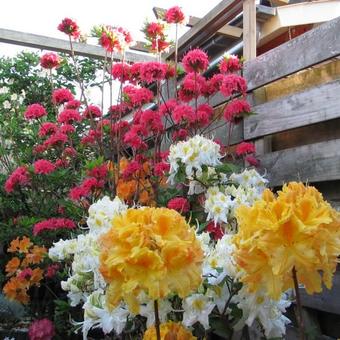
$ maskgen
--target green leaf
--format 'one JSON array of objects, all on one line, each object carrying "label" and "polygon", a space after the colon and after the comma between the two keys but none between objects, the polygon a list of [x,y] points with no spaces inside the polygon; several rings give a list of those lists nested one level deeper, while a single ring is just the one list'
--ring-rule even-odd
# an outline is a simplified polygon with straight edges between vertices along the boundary
[{"label": "green leaf", "polygon": [[239,167],[231,163],[224,163],[222,164],[215,167],[217,168],[215,168],[217,172],[228,174],[230,173],[237,172],[239,169]]},{"label": "green leaf", "polygon": [[228,323],[228,322],[225,318],[217,317],[213,317],[208,321],[210,321],[210,325],[212,329],[212,332],[217,335],[223,339],[230,339],[232,335],[233,332],[231,327]]}]

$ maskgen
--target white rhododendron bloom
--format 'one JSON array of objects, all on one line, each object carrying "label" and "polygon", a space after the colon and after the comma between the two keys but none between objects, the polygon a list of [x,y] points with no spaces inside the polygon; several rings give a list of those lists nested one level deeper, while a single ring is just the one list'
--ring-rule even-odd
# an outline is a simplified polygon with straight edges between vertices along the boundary
[{"label": "white rhododendron bloom", "polygon": [[[150,327],[155,324],[155,322],[154,301],[150,301],[146,304],[144,304],[140,306],[140,310],[139,314],[147,318],[147,327]],[[158,301],[158,308],[160,322],[162,323],[167,321],[167,316],[172,310],[171,303],[167,300],[163,299]]]},{"label": "white rhododendron bloom", "polygon": [[197,135],[186,141],[179,142],[170,146],[170,151],[168,161],[170,164],[170,175],[168,181],[172,184],[181,164],[185,167],[185,173],[187,177],[192,177],[197,172],[198,176],[201,174],[203,165],[210,166],[215,166],[221,164],[220,160],[222,156],[220,152],[220,145],[211,140],[199,135]]},{"label": "white rhododendron bloom", "polygon": [[227,303],[229,302],[230,298],[230,289],[227,284],[228,283],[225,283],[221,286],[212,286],[207,290],[206,295],[207,296],[211,298],[216,305],[218,310],[220,314],[225,313],[230,311],[226,309],[225,308]]},{"label": "white rhododendron bloom", "polygon": [[269,181],[262,176],[254,169],[247,169],[242,172],[243,173],[237,174],[233,173],[230,177],[230,180],[244,187],[248,187],[249,186],[257,188],[261,191],[262,190],[263,191],[265,187],[268,182]]},{"label": "white rhododendron bloom", "polygon": [[210,329],[209,322],[209,316],[213,309],[214,309],[215,305],[209,297],[202,294],[193,294],[183,300],[182,305],[184,310],[182,323],[187,327],[191,326],[197,322],[201,323],[205,329]]},{"label": "white rhododendron bloom", "polygon": [[49,257],[54,261],[63,261],[69,259],[76,252],[77,248],[77,240],[75,239],[65,240],[61,239],[57,242],[54,242],[52,247],[49,250]]}]

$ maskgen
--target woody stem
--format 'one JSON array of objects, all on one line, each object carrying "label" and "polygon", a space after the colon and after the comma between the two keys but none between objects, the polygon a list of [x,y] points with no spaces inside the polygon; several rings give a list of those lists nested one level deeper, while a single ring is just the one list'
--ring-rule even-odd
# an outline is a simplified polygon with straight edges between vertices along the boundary
[{"label": "woody stem", "polygon": [[295,267],[293,267],[292,271],[292,275],[294,283],[294,287],[296,300],[296,305],[297,313],[296,313],[298,325],[299,327],[299,332],[300,340],[305,340],[305,331],[303,318],[302,313],[302,308],[301,301],[298,284],[297,273]]},{"label": "woody stem", "polygon": [[155,324],[156,334],[157,340],[161,340],[160,329],[160,323],[158,307],[158,301],[156,300],[154,300],[154,306],[155,320]]}]

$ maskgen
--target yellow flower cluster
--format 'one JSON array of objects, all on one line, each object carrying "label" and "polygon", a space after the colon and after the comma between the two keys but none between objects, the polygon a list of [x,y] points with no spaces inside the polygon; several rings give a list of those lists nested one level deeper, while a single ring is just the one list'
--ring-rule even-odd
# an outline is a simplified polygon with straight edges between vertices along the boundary
[{"label": "yellow flower cluster", "polygon": [[100,271],[109,286],[106,293],[108,306],[112,308],[118,304],[122,299],[129,305],[131,311],[138,314],[139,306],[137,297],[142,290],[153,300],[163,298],[172,293],[176,293],[181,297],[185,297],[197,288],[201,282],[201,267],[203,259],[203,253],[200,242],[196,238],[195,232],[178,212],[165,208],[154,208],[149,207],[138,209],[128,209],[126,213],[115,217],[111,229],[101,237]]},{"label": "yellow flower cluster", "polygon": [[242,206],[237,210],[236,214],[239,226],[239,231],[234,240],[237,249],[234,255],[242,273],[241,280],[246,283],[252,292],[264,288],[272,298],[278,299],[283,291],[293,287],[292,270],[295,266],[299,283],[304,284],[308,293],[321,292],[322,288],[322,282],[330,289],[332,285],[333,274],[336,269],[337,259],[340,253],[340,223],[339,214],[324,200],[322,196],[314,187],[306,186],[301,183],[292,182],[284,186],[276,198],[270,190],[265,191],[261,200],[256,201],[252,207]]},{"label": "yellow flower cluster", "polygon": [[[160,330],[161,340],[193,340],[198,339],[192,335],[190,331],[185,328],[179,323],[175,323],[170,321],[171,322],[164,323],[160,325]],[[157,339],[155,326],[151,326],[153,327],[148,328],[144,334],[143,339],[144,340],[155,340]]]}]

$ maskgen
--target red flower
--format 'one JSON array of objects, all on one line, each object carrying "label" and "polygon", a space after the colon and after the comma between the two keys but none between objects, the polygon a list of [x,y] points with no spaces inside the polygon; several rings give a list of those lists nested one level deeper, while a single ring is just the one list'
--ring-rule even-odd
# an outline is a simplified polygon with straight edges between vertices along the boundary
[{"label": "red flower", "polygon": [[118,81],[124,82],[130,80],[130,65],[126,63],[114,63],[111,69],[111,73],[113,77],[113,79],[120,80]]},{"label": "red flower", "polygon": [[101,27],[101,31],[99,37],[99,44],[105,49],[109,52],[116,51],[121,51],[122,49],[121,43],[119,37],[119,33],[111,26],[107,25]]},{"label": "red flower", "polygon": [[97,118],[102,116],[102,112],[100,108],[97,106],[93,105],[89,105],[88,108],[85,109],[84,113],[84,117],[90,119]]},{"label": "red flower", "polygon": [[71,100],[67,102],[65,106],[65,109],[71,109],[76,110],[81,106],[81,102],[78,100]]},{"label": "red flower", "polygon": [[52,264],[47,267],[46,274],[45,273],[46,278],[50,278],[50,279],[54,277],[60,268],[60,265],[57,263],[53,264]]},{"label": "red flower", "polygon": [[174,141],[180,140],[184,140],[186,139],[188,135],[188,131],[185,129],[179,129],[178,131],[174,131],[172,135],[173,142]]},{"label": "red flower", "polygon": [[66,143],[68,140],[68,139],[67,135],[59,131],[57,131],[57,132],[53,134],[46,140],[45,141],[43,145],[47,148],[49,147],[58,145]]},{"label": "red flower", "polygon": [[74,99],[74,97],[70,90],[65,88],[66,89],[62,88],[61,89],[57,89],[53,91],[52,95],[52,99],[53,103],[57,105],[62,104],[66,102],[73,101]]},{"label": "red flower", "polygon": [[97,139],[101,137],[101,132],[90,129],[87,136],[82,137],[82,138],[80,142],[84,145],[90,144],[94,144]]},{"label": "red flower", "polygon": [[143,135],[145,136],[147,135],[147,131],[145,131],[145,128],[138,124],[135,124],[131,126],[130,131],[129,131],[125,134],[123,139],[125,143],[134,148],[135,149],[143,149],[147,147],[146,143],[143,140]]},{"label": "red flower", "polygon": [[204,103],[204,104],[199,105],[197,109],[197,121],[200,125],[201,126],[205,126],[209,124],[213,115],[213,108],[208,104]]},{"label": "red flower", "polygon": [[107,165],[105,162],[104,164],[94,167],[94,168],[87,171],[87,175],[91,177],[94,177],[98,179],[105,179],[108,173],[108,170]]},{"label": "red flower", "polygon": [[131,33],[125,29],[121,27],[116,27],[117,32],[121,33],[123,35],[125,43],[128,45],[130,45],[133,41],[133,39]]},{"label": "red flower", "polygon": [[74,127],[75,126],[73,126],[69,124],[65,124],[60,127],[60,132],[64,134],[68,134],[73,133],[76,131]]},{"label": "red flower", "polygon": [[238,75],[234,74],[229,74],[225,76],[224,77],[220,88],[220,92],[225,96],[228,97],[236,93],[240,93],[244,95],[245,95],[247,89],[247,85],[245,79],[242,77]]},{"label": "red flower", "polygon": [[127,180],[128,179],[132,177],[137,172],[142,169],[142,165],[136,161],[134,160],[129,163],[124,171],[123,171],[122,175],[123,179]]},{"label": "red flower", "polygon": [[192,72],[202,72],[206,70],[208,68],[209,64],[208,56],[205,52],[200,49],[193,49],[186,54],[183,59],[182,62],[185,72],[189,73]]},{"label": "red flower", "polygon": [[186,198],[182,197],[177,197],[168,201],[167,207],[170,209],[172,209],[184,214],[188,212],[190,209],[190,204],[188,200]]},{"label": "red flower", "polygon": [[144,30],[145,34],[146,34],[147,38],[152,39],[150,40],[156,39],[160,37],[164,37],[165,36],[164,29],[165,31],[165,27],[164,24],[156,22],[149,22],[151,23],[146,23]]},{"label": "red flower", "polygon": [[29,120],[34,119],[40,118],[47,115],[46,109],[41,105],[39,104],[33,104],[28,106],[24,114],[24,117]]},{"label": "red flower", "polygon": [[242,69],[242,63],[237,56],[233,55],[228,55],[224,57],[219,65],[219,68],[221,73],[225,74],[233,72],[238,71],[241,69]]},{"label": "red flower", "polygon": [[170,45],[170,43],[162,38],[163,39],[156,39],[152,41],[151,46],[151,51],[154,52],[159,53],[163,51],[167,50]]},{"label": "red flower", "polygon": [[126,100],[126,102],[129,106],[134,107],[139,107],[150,102],[153,98],[153,94],[152,91],[146,88],[140,88],[129,85],[123,88],[123,94]]},{"label": "red flower", "polygon": [[29,173],[26,167],[22,166],[20,167],[19,167],[15,170],[12,173],[7,179],[4,186],[6,192],[9,193],[13,192],[16,186],[20,185],[21,186],[25,186],[30,183],[30,178]]},{"label": "red flower", "polygon": [[35,236],[39,234],[43,231],[48,230],[68,229],[72,229],[76,228],[76,224],[72,220],[65,218],[49,218],[51,219],[47,219],[35,224],[33,228],[33,235]]},{"label": "red flower", "polygon": [[82,118],[78,111],[71,109],[65,109],[59,114],[58,119],[57,119],[59,123],[70,124],[71,124],[74,122],[79,122],[83,119]]},{"label": "red flower", "polygon": [[241,99],[236,99],[226,105],[224,112],[224,117],[226,121],[234,123],[238,123],[245,114],[250,114],[251,110],[249,103],[245,100]]},{"label": "red flower", "polygon": [[140,124],[147,130],[155,134],[163,131],[164,128],[160,113],[156,111],[150,110],[146,110],[142,112],[140,119]]},{"label": "red flower", "polygon": [[176,23],[183,24],[185,21],[185,16],[182,10],[179,6],[175,6],[170,8],[165,12],[164,18],[166,22],[170,24],[172,23]]},{"label": "red flower", "polygon": [[29,329],[28,335],[30,340],[52,340],[55,335],[55,328],[53,324],[49,319],[45,318],[46,319],[37,320],[33,321],[30,326]]},{"label": "red flower", "polygon": [[129,110],[127,105],[126,103],[122,103],[120,104],[113,105],[109,108],[108,112],[113,115],[121,116],[125,115],[128,111]]},{"label": "red flower", "polygon": [[198,74],[194,73],[188,73],[184,78],[182,82],[181,87],[179,91],[179,96],[180,100],[187,102],[191,101],[194,98],[199,96],[203,87],[205,86],[206,81],[204,77]]},{"label": "red flower", "polygon": [[254,154],[255,152],[255,145],[252,143],[242,142],[236,146],[236,154],[239,156],[249,154]]},{"label": "red flower", "polygon": [[67,157],[73,158],[74,157],[77,155],[77,151],[72,147],[68,147],[66,148],[65,148],[62,154],[62,157],[66,158]]},{"label": "red flower", "polygon": [[46,122],[42,123],[39,129],[38,135],[39,137],[43,137],[45,136],[56,132],[58,128],[57,127],[55,123],[49,122]]},{"label": "red flower", "polygon": [[179,123],[183,121],[186,121],[191,123],[195,121],[195,114],[194,110],[191,106],[184,104],[180,104],[182,105],[177,105],[173,112],[173,114],[172,116],[175,123]]},{"label": "red flower", "polygon": [[50,69],[58,67],[60,64],[60,59],[58,55],[52,52],[48,53],[46,53],[41,56],[40,60],[40,64],[43,68]]},{"label": "red flower", "polygon": [[130,71],[131,77],[130,81],[136,82],[140,80],[140,69],[143,63],[139,62],[136,62],[130,66]]},{"label": "red flower", "polygon": [[218,222],[216,225],[213,221],[207,225],[206,230],[207,232],[211,233],[214,239],[214,240],[218,240],[222,238],[224,234],[224,231]]},{"label": "red flower", "polygon": [[34,169],[34,173],[37,174],[47,174],[52,173],[55,169],[56,168],[54,164],[47,160],[41,159],[42,160],[38,160],[33,163]]},{"label": "red flower", "polygon": [[60,24],[58,26],[58,30],[74,38],[74,39],[78,39],[80,37],[80,33],[78,25],[72,20],[69,18],[64,18]]},{"label": "red flower", "polygon": [[245,160],[249,165],[257,167],[260,165],[260,161],[253,156],[251,155],[247,155],[245,158]]},{"label": "red flower", "polygon": [[39,145],[35,145],[33,149],[33,153],[35,154],[39,154],[44,152],[44,150],[45,152],[47,148],[46,146],[42,144],[37,144]]},{"label": "red flower", "polygon": [[160,105],[159,109],[159,113],[163,116],[167,114],[170,115],[172,115],[174,109],[178,104],[176,100],[177,99],[172,98]]},{"label": "red flower", "polygon": [[169,164],[165,162],[158,162],[160,163],[156,163],[154,167],[154,172],[155,176],[162,176],[167,172],[170,170],[170,164]]},{"label": "red flower", "polygon": [[159,81],[165,79],[165,78],[167,71],[168,66],[165,64],[157,62],[146,62],[141,65],[140,70],[140,79],[145,82],[149,84],[158,80]]},{"label": "red flower", "polygon": [[86,189],[80,186],[79,186],[72,188],[69,193],[69,195],[70,199],[74,201],[78,201],[83,197],[87,196],[89,193]]}]

